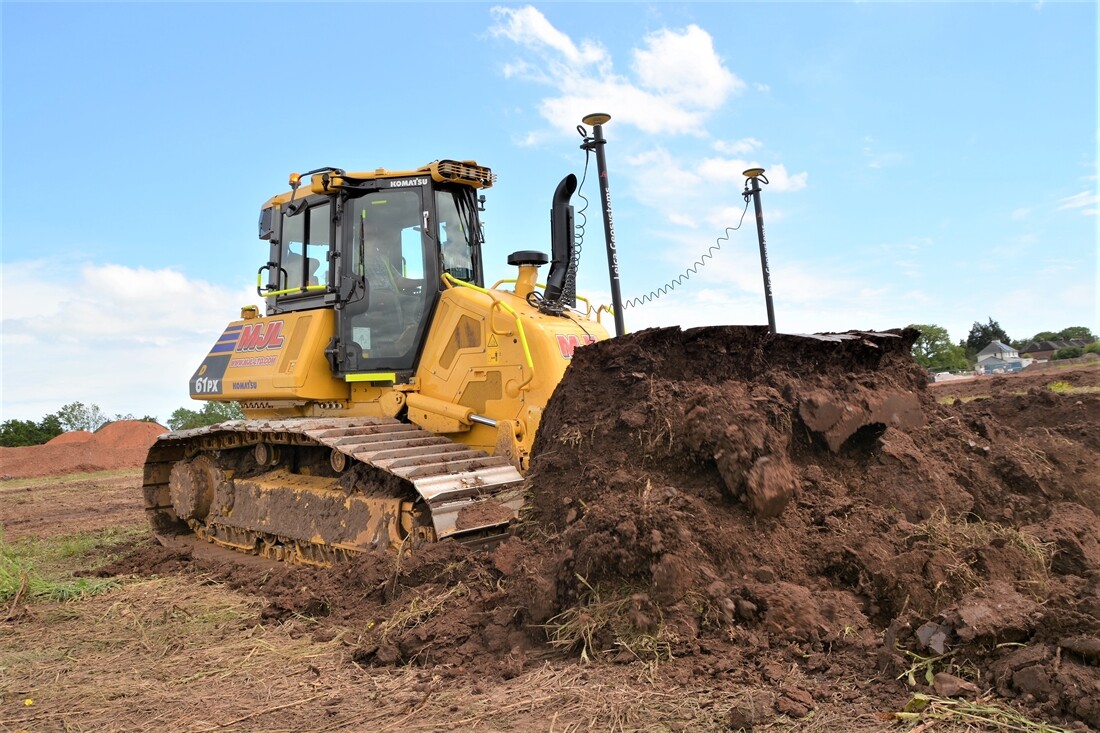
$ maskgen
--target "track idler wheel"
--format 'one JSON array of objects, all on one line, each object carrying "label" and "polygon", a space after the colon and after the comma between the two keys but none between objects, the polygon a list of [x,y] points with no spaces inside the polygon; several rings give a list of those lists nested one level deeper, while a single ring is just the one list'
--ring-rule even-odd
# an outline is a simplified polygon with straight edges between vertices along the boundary
[{"label": "track idler wheel", "polygon": [[181,460],[172,467],[169,479],[169,492],[173,508],[178,518],[185,521],[193,519],[201,520],[208,515],[218,486],[225,481],[225,474],[215,466],[212,460],[206,456],[199,456],[190,460]]}]

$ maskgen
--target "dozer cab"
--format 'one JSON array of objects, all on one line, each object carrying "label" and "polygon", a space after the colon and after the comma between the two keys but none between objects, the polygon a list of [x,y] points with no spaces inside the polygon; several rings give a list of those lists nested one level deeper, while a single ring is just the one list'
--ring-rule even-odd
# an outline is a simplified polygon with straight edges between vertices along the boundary
[{"label": "dozer cab", "polygon": [[[270,558],[325,565],[352,553],[448,538],[476,544],[500,541],[523,502],[522,479],[543,409],[578,347],[609,337],[599,315],[576,295],[571,197],[577,178],[568,175],[554,193],[551,214],[551,255],[523,249],[508,256],[516,276],[485,287],[479,191],[492,186],[496,176],[473,161],[438,161],[414,170],[351,172],[329,167],[291,178],[291,190],[270,199],[261,208],[258,237],[270,245],[270,258],[257,272],[257,294],[265,302],[265,315],[250,305],[222,333],[189,381],[193,399],[240,402],[247,419],[163,435],[151,448],[145,468],[144,502],[156,536],[167,544],[198,539]],[[545,284],[538,284],[540,266],[548,264]]]}]

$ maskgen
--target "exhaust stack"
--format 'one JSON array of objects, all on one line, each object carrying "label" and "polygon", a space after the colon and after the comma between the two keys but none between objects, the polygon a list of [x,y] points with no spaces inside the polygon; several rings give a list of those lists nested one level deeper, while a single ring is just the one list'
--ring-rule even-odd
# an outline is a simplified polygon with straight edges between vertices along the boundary
[{"label": "exhaust stack", "polygon": [[576,308],[576,253],[574,219],[574,209],[569,202],[578,185],[576,175],[568,174],[558,185],[553,196],[551,212],[551,267],[548,274],[544,294],[543,307],[558,315],[562,313],[562,306]]}]

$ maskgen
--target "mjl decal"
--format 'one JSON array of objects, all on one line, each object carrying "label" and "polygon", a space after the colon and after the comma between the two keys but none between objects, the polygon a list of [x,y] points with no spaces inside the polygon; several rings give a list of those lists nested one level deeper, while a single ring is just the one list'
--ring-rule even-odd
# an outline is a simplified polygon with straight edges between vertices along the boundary
[{"label": "mjl decal", "polygon": [[245,326],[242,330],[234,351],[240,352],[245,351],[257,351],[281,348],[284,341],[281,331],[284,323],[281,319],[271,322]]},{"label": "mjl decal", "polygon": [[576,347],[594,343],[597,341],[596,337],[588,334],[581,335],[569,334],[558,334],[556,337],[562,356],[567,359],[572,359]]}]

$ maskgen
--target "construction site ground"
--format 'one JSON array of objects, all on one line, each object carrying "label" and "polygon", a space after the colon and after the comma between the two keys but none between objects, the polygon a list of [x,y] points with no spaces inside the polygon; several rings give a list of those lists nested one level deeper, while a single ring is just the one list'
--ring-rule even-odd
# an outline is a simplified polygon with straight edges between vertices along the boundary
[{"label": "construction site ground", "polygon": [[[547,409],[528,480],[533,496],[513,539],[486,553],[447,543],[400,553],[379,553],[330,569],[240,562],[231,557],[168,550],[150,540],[141,506],[139,460],[121,469],[117,452],[102,466],[65,443],[0,451],[0,522],[3,526],[0,581],[19,586],[0,606],[0,730],[373,731],[789,730],[828,731],[1100,730],[1100,366],[1085,366],[929,386],[911,361],[862,346],[840,347],[809,374],[796,342],[768,345],[759,332],[665,329],[582,350]],[[810,429],[799,404],[852,404],[888,389],[919,395],[923,424],[858,433],[836,447]],[[149,446],[151,428],[131,428],[136,455]],[[736,342],[738,359],[721,351]]]}]

